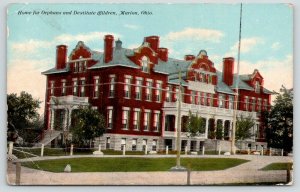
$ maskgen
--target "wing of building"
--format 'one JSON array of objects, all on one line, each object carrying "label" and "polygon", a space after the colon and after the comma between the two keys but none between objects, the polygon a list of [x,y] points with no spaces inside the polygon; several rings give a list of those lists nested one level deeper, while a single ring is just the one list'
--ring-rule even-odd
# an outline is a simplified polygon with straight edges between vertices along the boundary
[{"label": "wing of building", "polygon": [[[119,39],[115,41],[113,35],[106,35],[104,39],[104,51],[100,52],[92,50],[80,40],[67,58],[68,51],[66,45],[57,45],[56,63],[54,67],[42,73],[47,77],[45,105],[45,123],[46,127],[45,134],[52,132],[57,133],[55,137],[50,138],[47,142],[58,140],[62,132],[69,130],[72,125],[72,111],[83,105],[90,105],[106,116],[107,130],[100,140],[103,148],[118,150],[125,146],[127,150],[142,150],[146,147],[152,151],[163,150],[168,146],[169,150],[175,149],[176,134],[177,104],[179,84],[183,86],[181,111],[182,125],[182,150],[186,147],[192,151],[202,150],[204,144],[208,150],[215,139],[219,140],[225,149],[229,149],[230,145],[233,116],[234,99],[237,83],[239,91],[237,116],[252,117],[256,122],[253,131],[254,136],[246,141],[245,145],[255,147],[265,145],[264,127],[261,112],[269,109],[271,92],[264,87],[264,79],[256,68],[251,74],[237,76],[234,72],[234,57],[223,58],[223,71],[218,71],[205,50],[200,50],[198,54],[192,55],[185,55],[183,60],[168,57],[168,49],[159,47],[159,36],[153,36],[145,37],[143,43],[135,49],[122,48],[122,43]],[[189,139],[184,126],[190,111],[199,115],[205,120],[205,132],[194,138]],[[221,124],[223,134],[217,138],[215,132],[217,124]],[[178,78],[181,71],[182,79]]]}]

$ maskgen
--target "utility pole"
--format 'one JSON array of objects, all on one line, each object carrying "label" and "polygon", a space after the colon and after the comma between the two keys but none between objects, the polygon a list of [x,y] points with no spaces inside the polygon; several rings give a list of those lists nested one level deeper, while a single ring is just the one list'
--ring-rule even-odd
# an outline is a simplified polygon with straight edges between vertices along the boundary
[{"label": "utility pole", "polygon": [[242,17],[242,4],[241,2],[240,11],[240,18],[239,33],[239,37],[238,54],[237,71],[237,75],[236,79],[235,86],[236,91],[234,101],[233,121],[232,135],[231,150],[232,155],[234,155],[236,154],[235,141],[236,124],[236,120],[238,105],[239,89],[238,91],[239,77],[240,57],[241,39],[241,35]]}]

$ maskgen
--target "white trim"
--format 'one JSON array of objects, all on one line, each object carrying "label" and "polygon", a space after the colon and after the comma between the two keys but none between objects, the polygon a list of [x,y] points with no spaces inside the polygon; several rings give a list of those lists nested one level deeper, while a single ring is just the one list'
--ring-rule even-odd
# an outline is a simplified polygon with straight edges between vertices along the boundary
[{"label": "white trim", "polygon": [[141,109],[139,108],[134,108],[134,111],[141,111]]},{"label": "white trim", "polygon": [[158,110],[154,110],[153,113],[160,114],[160,111]]},{"label": "white trim", "polygon": [[93,79],[99,79],[99,76],[94,76]]},{"label": "white trim", "polygon": [[151,110],[149,109],[144,109],[144,112],[151,112]]},{"label": "white trim", "polygon": [[110,74],[109,77],[112,78],[116,77],[116,75],[114,74]]},{"label": "white trim", "polygon": [[136,80],[143,80],[145,78],[141,77],[135,77]]},{"label": "white trim", "polygon": [[156,83],[161,83],[162,85],[162,81],[160,80],[156,80]]},{"label": "white trim", "polygon": [[79,79],[77,78],[72,78],[72,81],[77,81]]},{"label": "white trim", "polygon": [[85,80],[85,77],[81,77],[80,80]]},{"label": "white trim", "polygon": [[126,79],[127,78],[132,79],[132,76],[130,75],[124,75]]},{"label": "white trim", "polygon": [[107,106],[107,109],[113,109],[113,106]]},{"label": "white trim", "polygon": [[122,107],[123,110],[127,110],[130,111],[130,107]]},{"label": "white trim", "polygon": [[66,79],[62,79],[61,82],[66,82]]},{"label": "white trim", "polygon": [[151,82],[153,82],[153,79],[146,78],[146,81]]}]

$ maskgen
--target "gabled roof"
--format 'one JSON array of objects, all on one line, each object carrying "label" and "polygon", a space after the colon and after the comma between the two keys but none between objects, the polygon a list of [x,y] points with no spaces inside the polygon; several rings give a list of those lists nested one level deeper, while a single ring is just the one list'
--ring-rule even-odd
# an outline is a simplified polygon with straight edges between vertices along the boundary
[{"label": "gabled roof", "polygon": [[[240,89],[252,91],[254,91],[254,88],[250,86],[245,82],[244,81],[246,80],[243,80],[247,78],[246,75],[242,76],[242,77],[241,79],[241,75],[239,76],[238,89]],[[231,89],[235,89],[236,88],[237,80],[238,79],[237,74],[234,74],[233,82],[232,86],[230,86]]]},{"label": "gabled roof", "polygon": [[168,74],[173,73],[179,72],[180,70],[183,71],[187,70],[188,66],[190,65],[191,61],[180,60],[172,58],[168,58],[168,60],[169,61],[165,62],[159,59],[157,65],[155,65],[154,70],[156,72]]},{"label": "gabled roof", "polygon": [[42,72],[43,75],[54,74],[60,73],[64,73],[69,71],[69,68],[67,67],[64,69],[59,69],[53,68],[46,71]]},{"label": "gabled roof", "polygon": [[216,91],[219,92],[231,94],[233,94],[236,92],[232,91],[232,90],[229,86],[222,81],[222,79],[223,73],[219,71],[217,71],[217,77],[218,81],[217,82]]}]

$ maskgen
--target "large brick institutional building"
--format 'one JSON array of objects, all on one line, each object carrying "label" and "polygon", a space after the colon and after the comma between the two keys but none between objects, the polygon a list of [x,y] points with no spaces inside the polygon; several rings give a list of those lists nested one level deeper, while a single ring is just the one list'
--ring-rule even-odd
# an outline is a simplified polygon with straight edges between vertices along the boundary
[{"label": "large brick institutional building", "polygon": [[[247,141],[249,146],[260,146],[264,140],[264,128],[261,117],[261,111],[269,109],[271,92],[264,88],[264,81],[259,71],[255,69],[252,74],[238,76],[234,72],[234,57],[223,58],[223,71],[216,70],[214,64],[209,58],[206,51],[202,50],[196,55],[187,55],[181,60],[168,57],[168,49],[159,47],[159,36],[153,36],[145,37],[142,45],[134,49],[123,48],[120,40],[115,41],[113,35],[106,35],[104,39],[104,52],[93,51],[80,41],[67,57],[68,50],[66,45],[57,45],[56,67],[41,73],[47,76],[47,85],[45,103],[45,123],[47,130],[53,130],[57,136],[64,131],[68,131],[72,124],[72,111],[77,109],[81,105],[90,105],[101,113],[105,115],[107,124],[107,131],[100,139],[102,147],[118,150],[125,146],[127,150],[143,150],[147,144],[148,150],[163,150],[167,146],[171,149],[175,149],[177,127],[176,126],[177,118],[182,118],[181,129],[182,149],[186,146],[192,151],[201,150],[201,146],[208,144],[211,139],[216,139],[216,124],[222,125],[222,136],[218,138],[221,142],[231,141],[235,88],[237,83],[239,91],[237,116],[252,117],[256,122],[253,130],[254,136]],[[189,112],[196,113],[205,120],[205,133],[193,138],[188,138],[184,126],[188,116]],[[181,98],[181,117],[177,116],[177,105],[179,84],[183,86]],[[182,79],[178,78],[181,70]],[[57,125],[56,120],[60,121]]]}]

